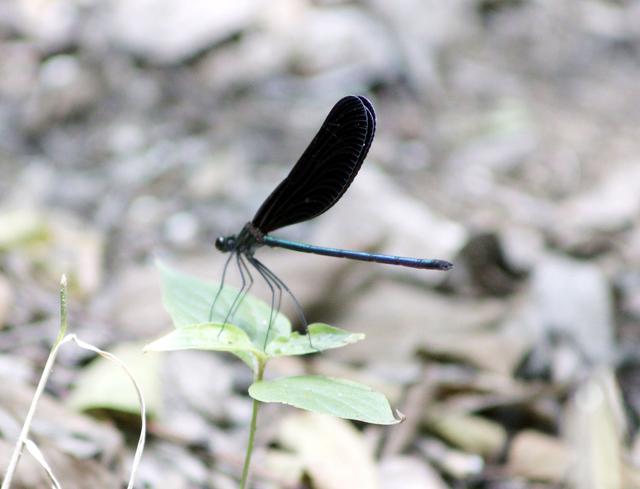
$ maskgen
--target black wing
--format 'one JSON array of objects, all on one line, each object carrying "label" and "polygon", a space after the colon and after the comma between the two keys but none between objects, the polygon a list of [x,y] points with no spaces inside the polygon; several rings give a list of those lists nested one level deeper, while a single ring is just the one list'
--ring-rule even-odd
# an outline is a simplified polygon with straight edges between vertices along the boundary
[{"label": "black wing", "polygon": [[319,131],[288,175],[263,203],[252,220],[252,224],[265,234],[282,227],[308,220],[325,212],[340,199],[355,177],[367,154],[375,133],[375,112],[370,102],[362,96],[347,96],[337,102],[322,125]]}]

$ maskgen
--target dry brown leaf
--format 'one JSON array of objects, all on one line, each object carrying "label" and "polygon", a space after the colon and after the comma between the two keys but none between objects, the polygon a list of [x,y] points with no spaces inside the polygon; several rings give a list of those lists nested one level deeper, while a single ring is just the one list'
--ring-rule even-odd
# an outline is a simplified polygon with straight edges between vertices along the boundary
[{"label": "dry brown leaf", "polygon": [[[122,482],[114,473],[113,469],[101,464],[93,459],[78,459],[61,451],[50,443],[40,443],[39,445],[47,461],[51,466],[56,477],[61,483],[63,487],[72,487],[76,489],[88,489],[112,487],[118,487]],[[18,466],[12,488],[17,489],[45,488],[52,487],[44,469],[26,452],[22,457]],[[0,470],[3,477],[12,447],[3,440],[0,440]]]},{"label": "dry brown leaf", "polygon": [[[46,439],[48,446],[55,446],[56,450],[79,458],[96,457],[108,464],[112,464],[120,454],[123,448],[122,436],[113,426],[96,421],[87,416],[81,415],[67,408],[46,394],[41,397],[31,430],[32,436],[36,441]],[[0,408],[10,414],[18,425],[22,422],[30,404],[34,391],[32,387],[2,378],[1,382],[3,387],[0,391]],[[0,467],[7,466],[0,459]],[[45,457],[49,454],[45,451]]]},{"label": "dry brown leaf", "polygon": [[261,465],[261,470],[277,481],[284,487],[295,487],[302,478],[304,470],[304,465],[300,456],[279,450],[272,449],[266,452],[263,459],[260,463]]},{"label": "dry brown leaf", "polygon": [[626,430],[626,422],[621,395],[613,372],[608,368],[601,368],[593,373],[578,390],[571,401],[566,413],[567,437],[572,454],[571,479],[571,487],[578,489],[613,489],[623,487],[623,437]]},{"label": "dry brown leaf", "polygon": [[379,487],[375,464],[370,448],[365,443],[362,435],[347,421],[329,416],[308,412],[301,412],[289,416],[283,420],[278,437],[283,445],[297,453],[303,461],[306,470],[314,482],[314,487],[321,489],[342,489],[346,488],[375,489]]},{"label": "dry brown leaf", "polygon": [[434,438],[428,438],[417,441],[417,446],[427,457],[430,461],[445,473],[456,479],[466,479],[479,476],[485,467],[483,459],[478,455],[466,453],[456,449],[451,448],[441,441]]},{"label": "dry brown leaf", "polygon": [[467,332],[433,335],[424,344],[424,349],[431,353],[448,356],[459,359],[482,369],[506,375],[510,374],[517,366],[530,344],[524,335],[516,336],[498,332],[483,332]]},{"label": "dry brown leaf", "polygon": [[465,334],[484,328],[488,324],[494,324],[502,318],[508,309],[504,302],[492,300],[456,300],[454,304],[449,297],[426,291],[411,285],[378,280],[363,298],[350,300],[338,326],[367,334],[366,341],[330,352],[329,356],[356,362],[382,360],[387,362],[396,361],[405,361],[421,348],[427,347],[432,340],[443,334],[449,335],[454,333]]},{"label": "dry brown leaf", "polygon": [[560,439],[532,430],[525,430],[517,435],[512,442],[508,457],[508,470],[513,475],[539,481],[560,482],[566,477],[570,462],[570,453],[566,445]]},{"label": "dry brown leaf", "polygon": [[470,414],[452,412],[444,407],[430,406],[427,411],[424,420],[429,429],[437,433],[443,438],[466,451],[488,457],[494,457],[501,451],[507,440],[506,430],[499,424],[482,417]]},{"label": "dry brown leaf", "polygon": [[432,468],[430,464],[424,460],[414,456],[395,456],[382,460],[380,467],[381,480],[383,489],[412,489],[416,488],[425,489],[446,489],[448,487],[436,470]]},{"label": "dry brown leaf", "polygon": [[13,301],[13,291],[10,282],[2,275],[0,275],[0,329],[2,329],[6,317],[10,307]]}]

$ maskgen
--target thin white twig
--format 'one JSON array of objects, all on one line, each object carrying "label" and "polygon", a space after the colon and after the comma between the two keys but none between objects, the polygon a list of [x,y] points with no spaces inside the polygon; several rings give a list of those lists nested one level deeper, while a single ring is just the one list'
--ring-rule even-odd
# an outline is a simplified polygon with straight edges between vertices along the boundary
[{"label": "thin white twig", "polygon": [[3,481],[0,489],[9,489],[20,458],[25,445],[38,463],[44,468],[52,481],[54,489],[62,489],[45,458],[34,442],[27,438],[37,406],[54,364],[58,352],[62,345],[73,340],[79,347],[92,351],[118,364],[125,372],[132,382],[137,393],[140,404],[141,414],[141,431],[132,466],[130,478],[127,489],[133,489],[136,472],[139,466],[146,438],[146,406],[141,388],[124,362],[115,356],[81,340],[74,334],[66,335],[67,327],[67,277],[63,275],[60,282],[60,329],[56,340],[47,360],[19,436],[17,440]]},{"label": "thin white twig", "polygon": [[[125,372],[132,382],[137,393],[141,411],[141,431],[134,457],[127,489],[133,489],[136,473],[140,463],[146,439],[146,405],[141,388],[124,362],[114,355],[81,340],[74,334],[70,334],[61,339],[54,347],[50,354],[33,398],[21,432],[14,449],[10,463],[0,489],[9,489],[14,474],[25,444],[36,446],[28,438],[28,434],[35,411],[51,371],[58,352],[61,346],[69,341],[73,341],[80,347],[91,351],[118,364]],[[48,465],[44,461],[44,457],[40,458],[36,456],[36,460],[42,465],[54,482],[54,488],[59,489],[59,486]],[[32,453],[32,448],[28,447]]]},{"label": "thin white twig", "polygon": [[68,336],[80,347],[94,352],[105,358],[115,362],[123,369],[132,382],[137,393],[141,411],[141,430],[139,439],[133,460],[129,483],[126,489],[133,489],[134,482],[136,473],[140,463],[146,439],[146,406],[142,390],[129,369],[124,362],[114,355],[108,352],[102,350],[77,338],[75,334]]},{"label": "thin white twig", "polygon": [[25,445],[27,449],[37,462],[44,468],[52,482],[53,489],[62,489],[60,484],[56,478],[50,466],[47,462],[43,454],[35,443],[30,439],[25,440]]},{"label": "thin white twig", "polygon": [[22,429],[18,438],[7,469],[6,474],[0,489],[9,489],[14,474],[28,436],[34,414],[36,410],[38,402],[41,396],[54,364],[58,351],[63,344],[71,340],[69,335],[58,342],[51,351],[44,368],[26,417]]}]

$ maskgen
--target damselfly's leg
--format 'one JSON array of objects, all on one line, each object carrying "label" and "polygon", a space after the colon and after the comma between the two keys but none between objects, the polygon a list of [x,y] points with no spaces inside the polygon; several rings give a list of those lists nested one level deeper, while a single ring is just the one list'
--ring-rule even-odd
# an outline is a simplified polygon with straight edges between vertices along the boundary
[{"label": "damselfly's leg", "polygon": [[255,258],[253,258],[254,264],[257,268],[261,270],[273,280],[273,282],[286,291],[293,301],[304,331],[307,332],[308,328],[308,323],[304,314],[302,307],[296,297],[283,281],[272,271],[268,268],[261,262]]},{"label": "damselfly's leg", "polygon": [[274,317],[274,321],[276,321],[281,308],[282,298],[283,293],[282,286],[276,281],[272,282],[277,291],[277,296],[275,312]]},{"label": "damselfly's leg", "polygon": [[312,349],[315,349],[312,342],[311,336],[308,331],[308,324],[301,305],[295,296],[282,280],[273,272],[257,259],[253,257],[253,265],[264,275],[268,276],[279,289],[283,289],[286,291],[293,301],[304,331],[308,335],[309,344]]},{"label": "damselfly's leg", "polygon": [[248,284],[242,292],[242,294],[235,307],[230,313],[229,319],[232,319],[237,312],[240,307],[246,296],[254,285],[254,280],[252,275],[250,269],[244,260],[244,256],[240,254],[238,255],[239,263],[239,268],[243,269],[246,274],[248,278]]},{"label": "damselfly's leg", "polygon": [[251,262],[261,275],[267,284],[273,286],[276,291],[277,289],[276,300],[275,313],[273,316],[273,320],[275,321],[279,312],[280,312],[283,292],[282,285],[278,281],[274,280],[272,276],[267,273],[269,270],[260,262],[256,259],[252,258]]},{"label": "damselfly's leg", "polygon": [[236,305],[241,297],[246,286],[247,281],[240,261],[240,254],[235,252],[236,262],[241,280],[241,286],[232,303],[226,315],[222,324],[223,325],[218,334],[218,338],[219,338],[231,316],[232,311],[236,308]]},{"label": "damselfly's leg", "polygon": [[213,318],[214,311],[216,303],[224,287],[224,284],[227,271],[230,262],[233,257],[233,253],[231,253],[225,263],[222,274],[220,285],[212,303],[210,308],[209,315],[209,319],[208,317],[209,322],[212,322]]},{"label": "damselfly's leg", "polygon": [[263,350],[265,351],[268,341],[270,330],[275,319],[276,319],[280,309],[282,296],[282,288],[275,282],[263,271],[260,263],[254,257],[248,257],[249,262],[253,265],[264,280],[271,292],[271,306],[269,320],[263,346]]}]

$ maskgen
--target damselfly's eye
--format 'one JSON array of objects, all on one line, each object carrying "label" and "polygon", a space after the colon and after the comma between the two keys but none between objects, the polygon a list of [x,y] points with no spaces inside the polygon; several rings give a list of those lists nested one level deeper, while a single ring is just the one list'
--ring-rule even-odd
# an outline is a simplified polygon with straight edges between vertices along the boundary
[{"label": "damselfly's eye", "polygon": [[225,248],[226,243],[226,239],[223,237],[218,237],[215,242],[215,246],[218,250],[223,251],[227,251]]},{"label": "damselfly's eye", "polygon": [[237,245],[237,241],[235,236],[229,236],[227,237],[218,237],[215,242],[215,246],[218,250],[223,252],[227,252],[235,250]]}]

